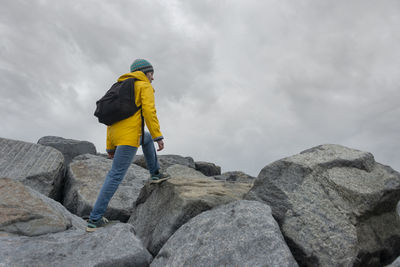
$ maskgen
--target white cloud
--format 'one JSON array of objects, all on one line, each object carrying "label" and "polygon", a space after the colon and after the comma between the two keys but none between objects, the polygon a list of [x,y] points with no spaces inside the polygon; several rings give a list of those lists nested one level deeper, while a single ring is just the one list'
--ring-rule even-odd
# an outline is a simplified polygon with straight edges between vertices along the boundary
[{"label": "white cloud", "polygon": [[162,130],[166,138],[166,153],[174,153],[215,162],[227,170],[242,170],[256,176],[261,168],[270,162],[322,143],[337,143],[373,152],[378,160],[399,170],[400,156],[396,155],[400,147],[398,140],[400,110],[397,103],[399,98],[400,52],[397,48],[400,40],[398,11],[400,4],[396,1],[364,1],[354,0],[345,2],[308,0],[299,2],[287,1],[112,1],[15,1],[7,0],[0,14],[0,72],[1,86],[0,113],[3,119],[0,136],[36,142],[43,135],[56,135],[95,142],[99,151],[104,151],[105,128],[97,123],[93,115],[95,101],[108,89],[118,76],[128,71],[130,63],[137,57],[149,59],[155,67],[156,99]]}]

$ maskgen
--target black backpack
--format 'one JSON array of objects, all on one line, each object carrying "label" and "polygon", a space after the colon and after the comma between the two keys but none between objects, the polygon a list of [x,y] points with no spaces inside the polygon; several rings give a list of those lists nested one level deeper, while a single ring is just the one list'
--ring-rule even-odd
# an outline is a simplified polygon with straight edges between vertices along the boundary
[{"label": "black backpack", "polygon": [[99,122],[107,125],[111,125],[114,123],[127,118],[135,114],[140,108],[136,106],[135,101],[135,95],[134,88],[135,78],[130,78],[120,82],[114,83],[110,89],[106,93],[103,97],[96,102],[96,109],[94,115],[98,118]]}]

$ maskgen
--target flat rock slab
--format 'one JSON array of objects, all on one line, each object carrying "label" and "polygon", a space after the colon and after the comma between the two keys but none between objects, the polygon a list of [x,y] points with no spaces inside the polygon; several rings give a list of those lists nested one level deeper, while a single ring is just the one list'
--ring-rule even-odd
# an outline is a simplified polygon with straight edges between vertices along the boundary
[{"label": "flat rock slab", "polygon": [[64,231],[73,227],[76,228],[84,229],[85,223],[83,220],[71,214],[59,203],[41,194],[17,181],[6,178],[0,178],[0,233],[6,234],[17,235],[33,236]]},{"label": "flat rock slab", "polygon": [[298,266],[283,238],[278,225],[272,216],[270,206],[256,201],[251,201],[241,200],[206,211],[193,218],[188,222],[179,228],[171,237],[162,248],[152,263],[151,267],[178,266],[283,266]]},{"label": "flat rock slab", "polygon": [[70,139],[66,139],[61,137],[53,136],[44,136],[38,140],[38,144],[52,147],[58,150],[63,154],[65,161],[65,167],[71,162],[73,158],[79,155],[86,154],[96,154],[96,149],[93,143],[86,141],[82,141]]},{"label": "flat rock slab", "polygon": [[396,206],[400,198],[400,174],[389,167],[376,163],[372,154],[336,145],[323,145],[304,151],[299,154],[275,162],[263,168],[246,198],[264,202],[271,206],[274,215],[281,227],[283,233],[299,265],[314,266],[382,266],[394,260],[400,253],[400,224],[396,214]]},{"label": "flat rock slab", "polygon": [[45,235],[37,237],[0,237],[0,266],[14,267],[49,266],[63,266],[67,267],[83,266],[87,267],[96,266],[148,266],[152,260],[152,256],[143,246],[140,240],[134,235],[132,226],[120,223],[100,229],[93,233],[87,233],[82,230],[67,231],[59,233]]},{"label": "flat rock slab", "polygon": [[[89,216],[106,176],[112,165],[112,161],[103,157],[89,154],[85,154],[77,157],[70,163],[67,175],[64,195],[65,195],[63,203],[65,207],[73,213],[82,217]],[[108,219],[126,222],[130,217],[132,210],[132,206],[135,202],[144,184],[149,178],[149,172],[145,169],[136,165],[132,164],[128,170],[124,179],[111,200],[105,215]]]},{"label": "flat rock slab", "polygon": [[239,184],[227,183],[207,178],[177,178],[173,177],[159,184],[146,184],[141,191],[136,203],[131,217],[128,222],[133,225],[138,236],[153,255],[156,255],[161,248],[168,239],[177,229],[191,218],[205,211],[220,205],[228,203],[242,198],[250,190],[250,185],[246,184]]},{"label": "flat rock slab", "polygon": [[61,152],[53,148],[36,144],[13,140],[0,138],[0,177],[7,177],[21,182],[26,185],[51,198],[58,200],[61,198],[61,194],[60,190],[64,172],[64,158]]},{"label": "flat rock slab", "polygon": [[[177,164],[186,166],[195,169],[195,164],[193,158],[189,157],[185,157],[178,155],[157,155],[160,166],[161,169],[164,170],[173,165]],[[147,167],[145,159],[143,155],[136,155],[134,159],[133,163],[147,169]]]}]

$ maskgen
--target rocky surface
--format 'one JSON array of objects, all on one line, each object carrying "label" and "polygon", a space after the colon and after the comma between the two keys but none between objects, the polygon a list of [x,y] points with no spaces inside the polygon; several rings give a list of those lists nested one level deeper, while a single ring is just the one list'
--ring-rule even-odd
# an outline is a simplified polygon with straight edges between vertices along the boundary
[{"label": "rocky surface", "polygon": [[207,176],[211,176],[220,175],[221,173],[221,167],[216,165],[213,163],[201,161],[196,161],[195,164],[195,169],[200,172]]},{"label": "rocky surface", "polygon": [[157,256],[151,264],[152,267],[177,266],[281,266],[298,266],[284,240],[278,225],[272,216],[270,206],[256,201],[251,201],[241,200],[204,212],[192,219],[177,230],[162,248]]},{"label": "rocky surface", "polygon": [[[69,166],[65,187],[64,200],[63,204],[73,213],[81,217],[88,216],[91,211],[108,172],[111,169],[112,161],[103,157],[89,154],[77,156]],[[126,222],[129,218],[132,210],[132,206],[139,195],[140,191],[144,184],[149,178],[149,172],[141,167],[132,164],[114,196],[111,200],[105,215],[108,219]]]},{"label": "rocky surface", "polygon": [[250,187],[248,184],[232,184],[201,177],[197,178],[191,177],[190,179],[184,178],[177,178],[172,176],[172,178],[160,184],[146,184],[141,191],[135,206],[131,217],[128,222],[133,225],[137,235],[152,254],[156,255],[157,253],[168,239],[177,229],[191,218],[205,211],[220,205],[228,203],[242,198],[249,191]]},{"label": "rocky surface", "polygon": [[143,246],[142,242],[135,236],[132,226],[125,224],[116,224],[98,230],[93,233],[87,233],[82,230],[76,230],[44,235],[36,237],[0,237],[0,266],[14,267],[49,266],[83,266],[87,267],[96,266],[148,266],[152,260],[152,256]]},{"label": "rocky surface", "polygon": [[6,178],[0,178],[0,232],[3,232],[2,236],[9,235],[18,235],[33,236],[64,231],[71,228],[78,229],[82,229],[86,226],[83,220],[71,214],[59,203],[41,194],[17,181]]},{"label": "rocky surface", "polygon": [[274,216],[279,223],[286,240],[299,264],[306,266],[382,266],[391,262],[400,254],[400,225],[396,212],[396,206],[400,198],[400,174],[388,167],[375,162],[372,154],[336,145],[323,145],[304,151],[299,154],[275,162],[262,169],[246,199],[262,201],[271,206]]},{"label": "rocky surface", "polygon": [[57,150],[50,147],[19,141],[8,139],[0,138],[0,177],[7,177],[19,181],[28,186],[49,197],[57,200],[61,199],[61,189],[64,171],[64,156]]},{"label": "rocky surface", "polygon": [[[296,266],[285,245],[285,240],[299,266],[399,266],[400,246],[400,174],[389,167],[376,162],[372,154],[336,145],[322,145],[275,162],[262,169],[257,179],[241,172],[227,172],[220,175],[205,176],[212,172],[207,170],[198,171],[202,162],[194,162],[192,158],[175,155],[160,155],[161,167],[173,178],[158,184],[146,183],[149,177],[148,171],[133,163],[104,215],[112,220],[129,221],[129,224],[112,224],[93,233],[85,233],[86,222],[71,213],[55,199],[60,200],[65,192],[63,203],[72,211],[80,216],[88,216],[113,161],[97,155],[86,154],[75,157],[71,163],[64,180],[64,155],[52,147],[0,138],[0,266],[148,266],[152,260],[152,254],[156,257],[152,266],[256,266],[260,265],[281,266]],[[283,240],[271,215],[271,211],[283,234]],[[53,137],[61,143],[66,139]]]},{"label": "rocky surface", "polygon": [[65,161],[65,166],[67,167],[74,157],[84,154],[96,154],[96,149],[93,143],[86,141],[82,141],[70,139],[66,139],[61,137],[53,136],[44,136],[38,140],[38,144],[52,147],[58,150],[63,154]]},{"label": "rocky surface", "polygon": [[[195,164],[193,158],[189,157],[185,157],[178,155],[157,155],[161,169],[164,170],[173,165],[177,164],[186,166],[195,169]],[[147,167],[144,156],[142,155],[136,155],[134,159],[133,163],[147,169]]]},{"label": "rocky surface", "polygon": [[214,178],[217,180],[221,180],[233,182],[237,182],[253,184],[256,178],[245,173],[240,171],[232,171],[230,172],[224,172],[223,174],[215,176]]}]

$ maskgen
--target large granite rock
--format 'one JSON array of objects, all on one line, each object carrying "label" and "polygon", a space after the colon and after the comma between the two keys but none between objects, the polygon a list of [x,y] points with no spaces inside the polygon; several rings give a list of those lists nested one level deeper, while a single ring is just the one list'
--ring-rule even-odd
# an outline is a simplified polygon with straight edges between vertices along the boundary
[{"label": "large granite rock", "polygon": [[[195,164],[193,158],[189,157],[185,157],[178,155],[157,155],[160,166],[160,168],[164,170],[173,165],[177,164],[186,166],[195,169]],[[147,169],[146,161],[145,160],[144,155],[136,155],[134,159],[133,163]]]},{"label": "large granite rock", "polygon": [[220,175],[221,173],[221,167],[216,165],[213,163],[201,161],[196,161],[195,164],[195,169],[207,176],[211,176]]},{"label": "large granite rock", "polygon": [[151,255],[143,246],[140,240],[135,236],[132,226],[120,223],[100,229],[93,233],[87,233],[82,230],[68,231],[34,237],[0,237],[0,266],[15,267],[48,266],[83,266],[87,267],[96,266],[135,266],[140,267],[149,265],[152,259]]},{"label": "large granite rock", "polygon": [[375,162],[372,154],[336,145],[323,145],[304,151],[299,154],[275,162],[262,169],[246,199],[257,200],[269,204],[296,259],[300,265],[309,266],[381,266],[390,262],[400,254],[400,224],[396,214],[396,205],[400,198],[400,174],[388,167]]},{"label": "large granite rock", "polygon": [[38,140],[38,144],[52,147],[58,150],[63,154],[65,161],[65,167],[71,162],[73,158],[79,155],[86,154],[96,154],[96,149],[93,143],[86,141],[82,141],[53,136],[44,136]]},{"label": "large granite rock", "polygon": [[226,183],[203,177],[179,178],[172,177],[172,178],[160,184],[146,184],[141,191],[135,206],[131,217],[128,222],[133,225],[138,236],[153,255],[157,253],[168,239],[177,229],[191,218],[202,212],[217,206],[231,202],[242,198],[249,191],[250,187],[248,184],[240,184]]},{"label": "large granite rock", "polygon": [[68,212],[61,204],[14,180],[6,178],[0,178],[0,232],[3,236],[8,235],[18,235],[33,236],[64,231],[68,229],[84,229],[86,225],[84,221],[78,217]]},{"label": "large granite rock", "polygon": [[7,177],[19,181],[28,186],[49,197],[57,200],[61,200],[61,188],[64,171],[64,159],[62,154],[57,150],[50,147],[19,141],[1,138],[0,139],[0,177]]},{"label": "large granite rock", "polygon": [[232,171],[230,172],[224,172],[223,174],[215,176],[213,177],[217,180],[221,180],[233,182],[237,182],[253,184],[256,178],[245,173],[240,171]]},{"label": "large granite rock", "polygon": [[[112,161],[103,157],[89,154],[85,154],[77,157],[73,160],[69,166],[65,187],[65,195],[63,203],[72,213],[82,217],[89,216],[106,176],[112,165]],[[132,164],[128,170],[126,175],[110,202],[105,215],[108,219],[126,222],[131,214],[132,206],[139,195],[140,191],[144,184],[149,178],[149,172],[143,168],[136,165]]]},{"label": "large granite rock", "polygon": [[271,214],[271,210],[269,206],[256,201],[251,201],[241,200],[206,211],[193,218],[188,222],[179,228],[171,237],[162,248],[152,263],[151,267],[178,266],[281,266],[298,266],[284,240],[278,225]]}]

